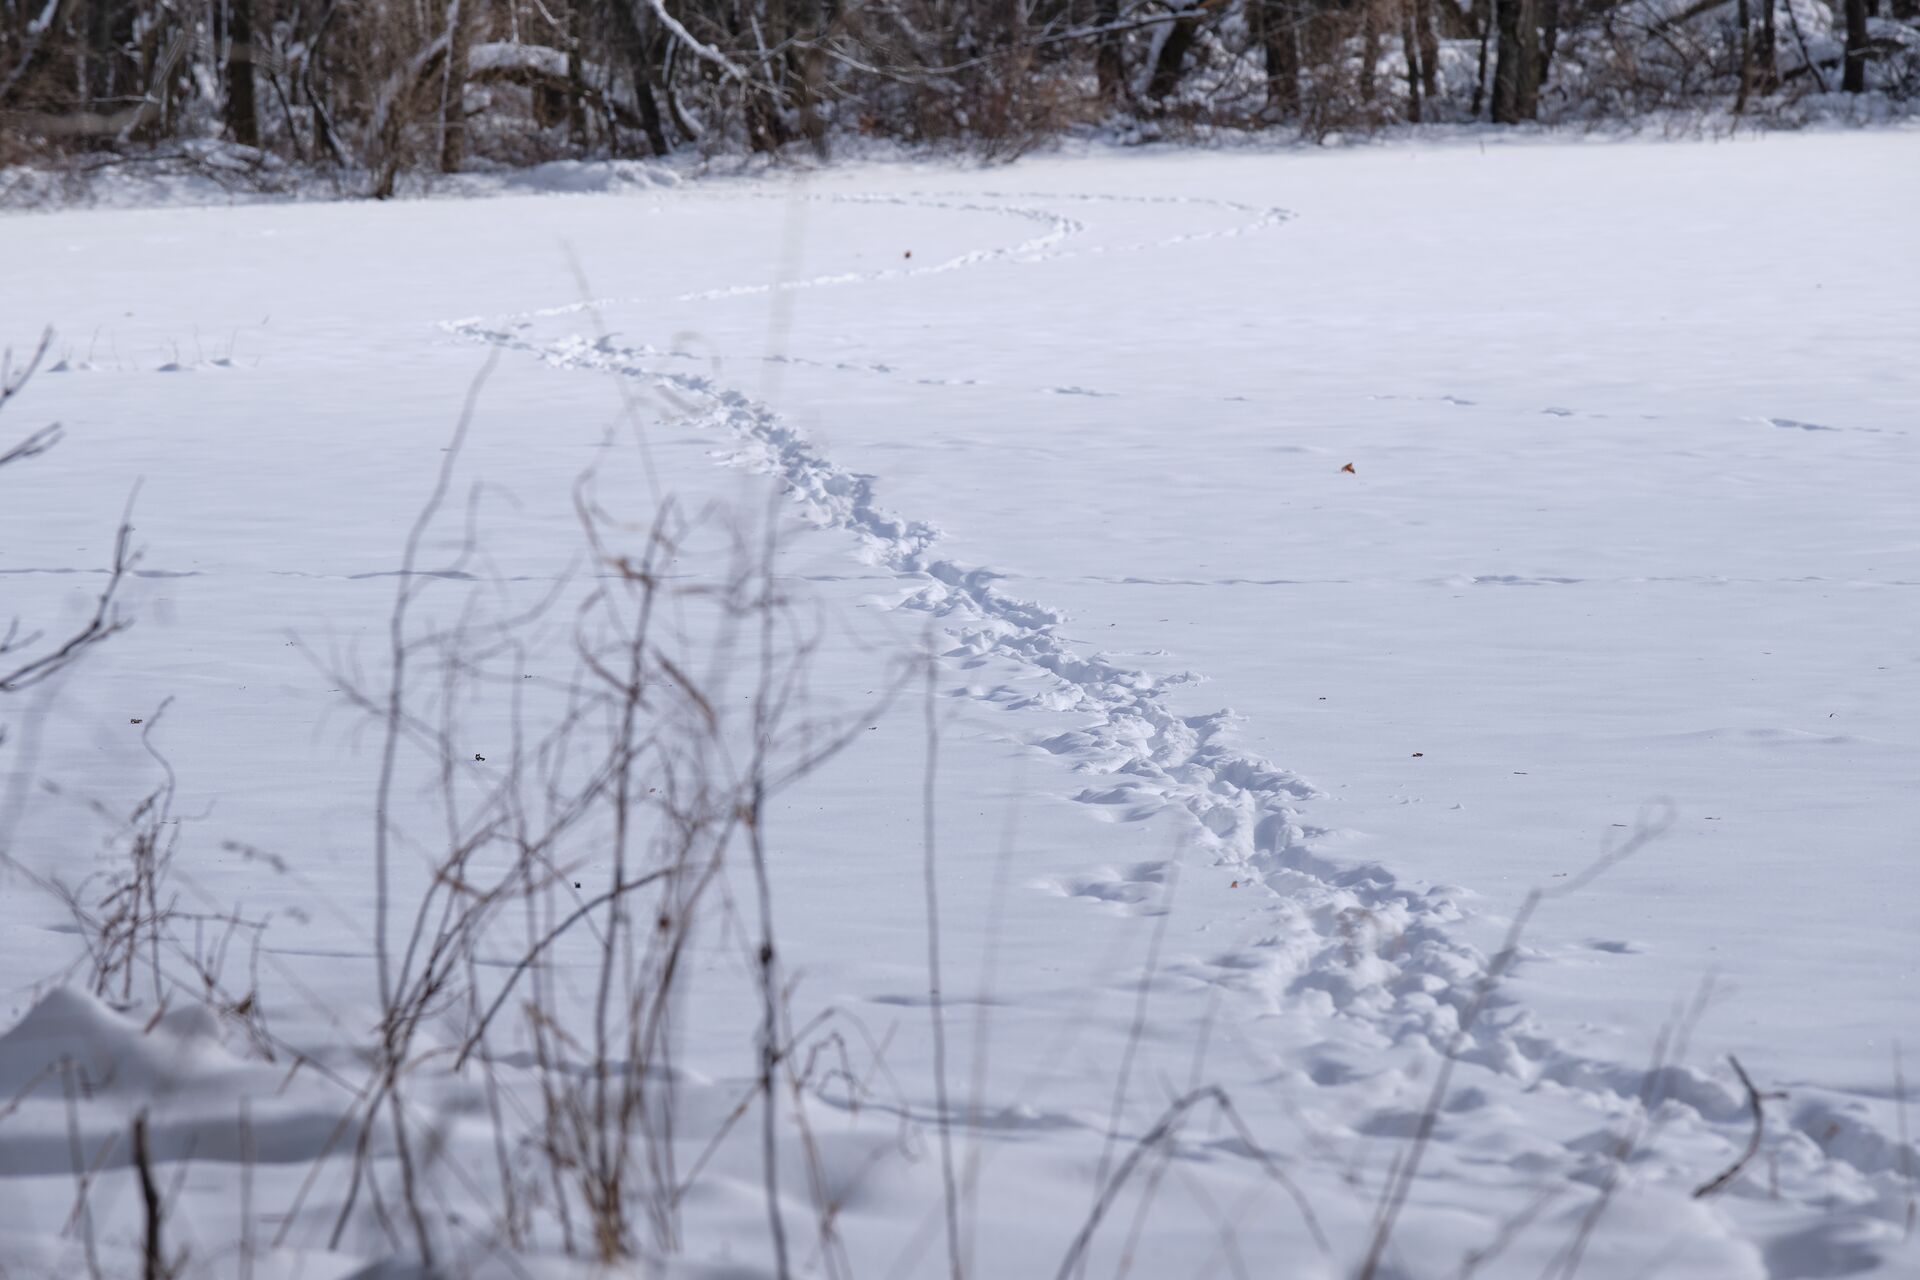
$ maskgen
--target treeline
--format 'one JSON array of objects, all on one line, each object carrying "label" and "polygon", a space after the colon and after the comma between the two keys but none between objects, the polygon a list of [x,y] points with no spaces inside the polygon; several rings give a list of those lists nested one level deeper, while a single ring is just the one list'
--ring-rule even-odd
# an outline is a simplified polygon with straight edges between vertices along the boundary
[{"label": "treeline", "polygon": [[1276,128],[1317,136],[1404,121],[1594,119],[1674,109],[1761,112],[1832,92],[1920,98],[1920,0],[0,0],[0,164],[221,141],[227,154],[363,174],[373,194],[388,193],[402,172],[573,157],[662,155],[681,148],[769,152],[862,134],[1011,154],[1062,131],[1103,126],[1133,132]]}]

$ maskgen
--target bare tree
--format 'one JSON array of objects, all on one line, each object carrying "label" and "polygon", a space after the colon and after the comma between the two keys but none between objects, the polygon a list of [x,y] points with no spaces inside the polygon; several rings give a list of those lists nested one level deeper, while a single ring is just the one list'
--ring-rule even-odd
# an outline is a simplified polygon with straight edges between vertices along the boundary
[{"label": "bare tree", "polygon": [[1867,0],[1844,0],[1846,32],[1844,69],[1841,88],[1845,92],[1855,94],[1864,93],[1866,85],[1865,69],[1869,50],[1868,7]]},{"label": "bare tree", "polygon": [[1498,0],[1497,53],[1494,74],[1491,112],[1494,123],[1511,124],[1534,118],[1537,110],[1539,39],[1538,0]]},{"label": "bare tree", "polygon": [[1248,14],[1254,36],[1261,48],[1266,82],[1266,107],[1283,116],[1296,112],[1300,104],[1300,60],[1299,35],[1292,0],[1250,0]]},{"label": "bare tree", "polygon": [[227,0],[224,6],[216,5],[215,11],[226,13],[228,43],[225,72],[225,121],[228,133],[239,144],[250,147],[258,146],[259,134],[255,76],[256,49],[254,45],[253,0]]},{"label": "bare tree", "polygon": [[[1409,119],[1487,118],[1509,124],[1566,115],[1738,104],[1805,78],[1824,92],[1835,60],[1845,89],[1911,99],[1920,92],[1920,38],[1873,36],[1876,0],[1797,0],[1830,5],[1846,36],[1843,57],[1813,53],[1788,6],[1799,65],[1776,69],[1776,0],[1735,19],[1735,0],[1592,0],[1465,0],[1026,0],[274,0],[0,0],[0,147],[7,162],[52,160],[90,172],[139,151],[142,162],[192,163],[210,152],[172,145],[213,135],[305,165],[335,166],[369,195],[392,195],[406,173],[458,170],[476,158],[513,164],[563,157],[665,155],[679,148],[779,156],[799,145],[823,155],[836,134],[879,135],[1006,158],[1065,130],[1116,116],[1252,127],[1288,121],[1317,136]],[[1920,30],[1920,0],[1894,0],[1877,19]],[[1477,47],[1473,79],[1441,74]],[[273,181],[277,168],[252,155],[251,181]],[[236,173],[235,156],[222,152],[221,173]]]},{"label": "bare tree", "polygon": [[463,166],[467,152],[466,113],[464,105],[473,36],[482,0],[448,0],[446,26],[447,52],[442,80],[439,116],[441,134],[439,168],[444,172],[456,172]]}]

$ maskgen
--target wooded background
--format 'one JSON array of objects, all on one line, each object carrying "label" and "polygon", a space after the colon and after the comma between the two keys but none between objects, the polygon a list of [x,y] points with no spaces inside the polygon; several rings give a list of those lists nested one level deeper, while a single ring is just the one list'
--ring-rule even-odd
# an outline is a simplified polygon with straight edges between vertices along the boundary
[{"label": "wooded background", "polygon": [[333,167],[385,195],[402,173],[578,157],[645,157],[684,149],[772,152],[866,135],[1009,156],[1060,132],[1103,129],[1133,138],[1224,129],[1289,129],[1314,137],[1408,121],[1592,120],[1667,111],[1763,114],[1842,92],[1898,104],[1920,98],[1920,0],[0,0],[0,164],[191,153],[254,169]]}]

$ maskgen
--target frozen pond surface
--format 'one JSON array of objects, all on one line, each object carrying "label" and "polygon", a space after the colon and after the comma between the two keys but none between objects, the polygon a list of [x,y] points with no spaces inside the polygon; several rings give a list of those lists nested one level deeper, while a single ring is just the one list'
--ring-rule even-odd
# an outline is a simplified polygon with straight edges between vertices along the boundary
[{"label": "frozen pond surface", "polygon": [[[1136,1275],[1182,1275],[1284,1256],[1288,1275],[1347,1275],[1449,1044],[1464,1057],[1383,1275],[1446,1275],[1550,1190],[1550,1203],[1481,1274],[1541,1275],[1606,1194],[1581,1275],[1907,1275],[1914,1150],[1903,1144],[1894,1045],[1920,1046],[1920,357],[1920,136],[1909,131],[1699,143],[1466,143],[1315,154],[1094,154],[981,171],[889,165],[568,196],[66,213],[7,219],[0,311],[16,351],[51,323],[57,346],[0,426],[66,425],[60,448],[0,477],[0,611],[56,621],[84,615],[129,487],[140,478],[137,626],[36,703],[5,746],[10,856],[77,881],[123,811],[153,783],[133,720],[171,696],[163,745],[181,781],[181,873],[217,900],[309,911],[267,935],[308,989],[279,995],[286,1035],[316,1046],[370,1020],[367,839],[374,745],[323,672],[329,658],[378,668],[401,548],[476,368],[497,355],[457,471],[484,553],[427,599],[543,591],[578,561],[574,478],[598,461],[601,500],[644,523],[656,491],[762,511],[780,484],[796,493],[784,572],[830,620],[811,688],[824,703],[859,704],[890,657],[937,647],[944,944],[968,991],[957,1076],[999,1119],[963,1127],[984,1168],[970,1206],[976,1274],[1051,1274],[1118,1142],[1137,1140],[1184,1083],[1218,1080],[1318,1211],[1326,1252],[1226,1127],[1193,1131],[1134,1245]],[[911,696],[778,808],[775,877],[798,1014],[838,1001],[882,1033],[901,1095],[892,1114],[845,1120],[843,1242],[856,1274],[945,1273],[928,1139],[894,1140],[930,1106],[920,855],[925,726]],[[24,1192],[0,1218],[24,1265],[57,1268],[73,1192],[60,1107],[10,1120],[49,1137],[6,1167]],[[754,1154],[743,1138],[689,1208],[687,1274],[761,1274]],[[1636,856],[1540,910],[1496,1009],[1453,1038],[1476,976],[1529,888],[1553,888],[1648,819],[1662,829]],[[9,1019],[26,1014],[74,943],[56,902],[9,887]],[[721,1087],[752,1075],[750,1008],[718,995],[691,1029],[691,1069]],[[1739,1154],[1749,1122],[1729,1053],[1770,1091],[1764,1156],[1722,1196],[1689,1194]],[[230,1154],[194,1163],[180,1215],[211,1242],[232,1219]],[[316,1228],[283,1242],[288,1274],[343,1274],[379,1240],[327,1241],[328,1212],[307,1206]],[[231,1101],[210,1079],[277,1076],[226,1059],[173,1075],[188,1128]],[[1647,1083],[1663,1030],[1693,1001],[1683,1068]],[[0,1039],[0,1086],[31,1080],[45,1040]],[[283,1099],[288,1163],[330,1103]],[[83,1003],[42,1012],[111,1041],[115,1016]],[[1117,1269],[1135,1209],[1099,1235],[1093,1274]],[[297,889],[232,848],[275,849],[302,872]],[[279,1214],[297,1177],[283,1170],[254,1194]],[[454,563],[457,515],[427,545]]]}]

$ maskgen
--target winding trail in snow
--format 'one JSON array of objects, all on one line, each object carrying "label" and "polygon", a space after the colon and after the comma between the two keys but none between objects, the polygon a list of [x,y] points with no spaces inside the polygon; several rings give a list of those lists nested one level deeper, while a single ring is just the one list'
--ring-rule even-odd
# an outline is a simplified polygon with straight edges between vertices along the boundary
[{"label": "winding trail in snow", "polygon": [[[1310,1000],[1371,1026],[1386,1044],[1413,1036],[1530,1089],[1546,1084],[1593,1098],[1598,1112],[1631,1115],[1649,1088],[1648,1069],[1571,1053],[1515,1004],[1497,1002],[1462,1034],[1461,1023],[1489,961],[1459,935],[1464,910],[1455,891],[1410,884],[1377,864],[1343,865],[1314,851],[1322,832],[1303,821],[1298,807],[1320,794],[1308,781],[1235,745],[1233,711],[1184,716],[1172,708],[1170,693],[1194,678],[1159,676],[1083,650],[1060,636],[1063,614],[1000,590],[995,572],[941,556],[936,526],[887,512],[876,499],[874,478],[839,467],[770,407],[709,377],[669,367],[680,354],[575,336],[547,343],[532,336],[533,320],[586,312],[627,299],[596,299],[493,319],[469,318],[442,326],[461,338],[529,355],[550,365],[632,378],[677,399],[699,424],[733,438],[725,461],[775,475],[814,525],[850,535],[862,560],[898,578],[905,592],[896,606],[940,619],[950,637],[945,656],[959,665],[1006,663],[1019,679],[960,691],[1016,711],[1031,706],[1084,718],[1080,727],[1030,739],[1088,781],[1075,798],[1112,815],[1182,811],[1215,861],[1239,868],[1271,894],[1272,929],[1258,943],[1215,961],[1207,978],[1282,1003]],[[696,290],[678,300],[734,298],[779,290],[889,284],[950,271],[1004,267],[1075,256],[1145,252],[1200,240],[1256,233],[1288,220],[1288,211],[1194,197],[990,192],[810,197],[993,214],[1034,226],[1037,233],[1008,246],[977,248],[937,263]],[[1844,1105],[1816,1097],[1795,1106],[1773,1148],[1781,1194],[1811,1209],[1843,1204],[1869,1219],[1886,1219],[1885,1191],[1913,1152]],[[1744,1143],[1750,1119],[1744,1094],[1695,1069],[1672,1066],[1658,1080],[1669,1138],[1710,1130],[1730,1150]],[[1059,210],[1122,202],[1229,212],[1231,225],[1120,245],[1079,245],[1087,224]],[[1109,877],[1084,877],[1058,885],[1069,894],[1143,909],[1158,897],[1166,864],[1144,863]],[[1591,1152],[1569,1156],[1568,1172],[1590,1167]]]}]

